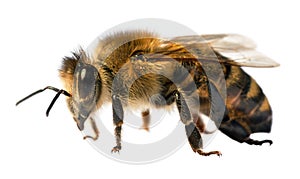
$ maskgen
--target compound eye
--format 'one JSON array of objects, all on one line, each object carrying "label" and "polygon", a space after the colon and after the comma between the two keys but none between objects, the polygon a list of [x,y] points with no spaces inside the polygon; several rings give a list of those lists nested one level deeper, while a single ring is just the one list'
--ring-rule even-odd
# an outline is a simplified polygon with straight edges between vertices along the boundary
[{"label": "compound eye", "polygon": [[79,111],[84,105],[85,107],[90,106],[87,108],[91,108],[93,107],[101,92],[101,81],[100,76],[97,69],[92,65],[81,62],[78,62],[78,63],[76,67],[74,75],[72,99],[74,106],[74,108],[78,108]]},{"label": "compound eye", "polygon": [[[84,122],[89,116],[95,107],[101,93],[101,79],[97,69],[93,66],[88,64],[86,64],[79,62],[76,67],[73,84],[73,86],[72,103],[73,115],[79,125],[83,125]],[[78,123],[79,120],[80,123]]]},{"label": "compound eye", "polygon": [[86,66],[79,70],[78,75],[78,81],[77,86],[78,84],[78,90],[79,98],[84,99],[90,98],[94,98],[95,92],[96,94],[97,81],[99,80],[98,76],[98,72],[95,67],[88,65],[90,66]]}]

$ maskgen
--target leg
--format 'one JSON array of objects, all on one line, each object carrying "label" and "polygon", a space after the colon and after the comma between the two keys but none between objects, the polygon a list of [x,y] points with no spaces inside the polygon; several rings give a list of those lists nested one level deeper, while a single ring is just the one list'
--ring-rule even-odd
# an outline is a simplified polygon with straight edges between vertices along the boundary
[{"label": "leg", "polygon": [[201,133],[207,134],[211,134],[215,132],[215,130],[213,131],[207,131],[206,128],[205,124],[201,117],[201,116],[198,115],[198,114],[194,114],[196,115],[193,115],[193,121],[196,126],[200,132]]},{"label": "leg", "polygon": [[150,117],[149,109],[147,109],[147,110],[142,112],[142,114],[143,124],[141,128],[147,131],[149,131]]},{"label": "leg", "polygon": [[113,152],[119,152],[121,149],[121,133],[123,121],[123,118],[124,114],[121,102],[117,95],[113,95],[112,101],[113,113],[113,121],[115,126],[115,130],[116,146],[110,151]]},{"label": "leg", "polygon": [[206,156],[208,156],[212,154],[215,154],[219,156],[221,155],[221,152],[217,151],[206,152],[202,151],[203,144],[202,141],[201,135],[199,131],[195,125],[192,119],[192,116],[188,108],[187,104],[181,94],[179,93],[180,92],[176,93],[176,103],[180,116],[181,121],[185,124],[186,134],[188,138],[188,140],[194,152],[196,152],[201,155]]},{"label": "leg", "polygon": [[95,136],[94,137],[87,135],[89,136],[84,136],[83,140],[84,139],[90,138],[94,140],[94,141],[98,139],[99,135],[99,131],[93,118],[90,117],[90,121],[92,126],[93,132],[94,130]]},{"label": "leg", "polygon": [[122,124],[120,124],[116,126],[115,129],[116,144],[115,148],[114,146],[113,149],[110,151],[113,152],[115,153],[120,151],[121,149],[121,134]]}]

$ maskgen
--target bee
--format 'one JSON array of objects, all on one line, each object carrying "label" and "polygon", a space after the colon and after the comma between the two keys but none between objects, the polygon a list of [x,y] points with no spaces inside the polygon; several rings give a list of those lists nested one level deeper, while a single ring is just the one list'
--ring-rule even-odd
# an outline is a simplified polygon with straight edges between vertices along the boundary
[{"label": "bee", "polygon": [[259,132],[270,132],[272,123],[272,110],[267,98],[260,87],[254,79],[240,67],[275,67],[279,64],[255,50],[255,44],[246,37],[235,34],[220,34],[183,36],[165,39],[151,32],[140,30],[113,33],[99,40],[95,49],[89,54],[81,48],[68,57],[64,57],[59,72],[60,77],[64,85],[64,90],[48,86],[31,94],[19,101],[16,105],[31,97],[48,89],[55,91],[56,95],[50,104],[46,112],[47,117],[56,100],[61,94],[65,95],[68,107],[80,131],[84,130],[84,124],[86,120],[90,121],[95,136],[85,136],[84,139],[90,138],[97,141],[99,135],[99,131],[95,122],[91,115],[105,103],[112,103],[112,109],[116,146],[112,148],[112,152],[119,152],[121,148],[121,134],[125,109],[142,110],[143,129],[149,130],[150,116],[149,108],[162,108],[167,109],[174,104],[178,110],[180,119],[185,126],[186,135],[193,151],[204,156],[215,154],[221,156],[221,151],[203,151],[203,142],[200,133],[208,133],[200,114],[206,115],[215,123],[219,130],[235,141],[252,145],[272,144],[272,140],[257,140],[250,138],[251,134]]}]

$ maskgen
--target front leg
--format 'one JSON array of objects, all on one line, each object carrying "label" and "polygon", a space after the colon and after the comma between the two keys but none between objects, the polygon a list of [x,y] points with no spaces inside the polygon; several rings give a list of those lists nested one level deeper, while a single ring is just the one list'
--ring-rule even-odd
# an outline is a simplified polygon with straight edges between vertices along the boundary
[{"label": "front leg", "polygon": [[115,130],[116,146],[110,151],[113,152],[119,152],[121,149],[121,133],[123,121],[124,113],[121,101],[117,95],[113,95],[112,100],[113,119],[113,122],[115,126]]},{"label": "front leg", "polygon": [[180,92],[178,92],[174,95],[176,95],[176,103],[180,116],[181,121],[185,124],[185,128],[187,137],[188,137],[188,140],[194,152],[196,152],[199,154],[204,156],[208,156],[212,154],[215,154],[219,156],[221,155],[221,152],[217,151],[204,152],[202,149],[203,148],[203,144],[201,135],[194,122],[193,122],[191,113],[185,100]]},{"label": "front leg", "polygon": [[88,135],[83,137],[84,140],[88,138],[93,139],[95,141],[98,139],[99,135],[99,131],[95,122],[93,118],[91,117],[90,116],[90,120],[92,128],[95,134],[95,136],[90,136]]}]

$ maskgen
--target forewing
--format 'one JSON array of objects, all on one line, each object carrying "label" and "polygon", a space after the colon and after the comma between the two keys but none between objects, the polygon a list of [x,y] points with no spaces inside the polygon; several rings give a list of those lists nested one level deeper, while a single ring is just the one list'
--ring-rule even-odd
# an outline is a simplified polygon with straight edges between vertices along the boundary
[{"label": "forewing", "polygon": [[219,62],[237,66],[260,67],[275,67],[280,65],[268,57],[259,52],[255,50],[256,46],[254,42],[248,38],[237,34],[213,34],[211,35],[191,36],[187,36],[177,37],[171,40],[173,42],[179,43],[192,53],[197,55],[200,60],[207,60],[218,59]]}]

